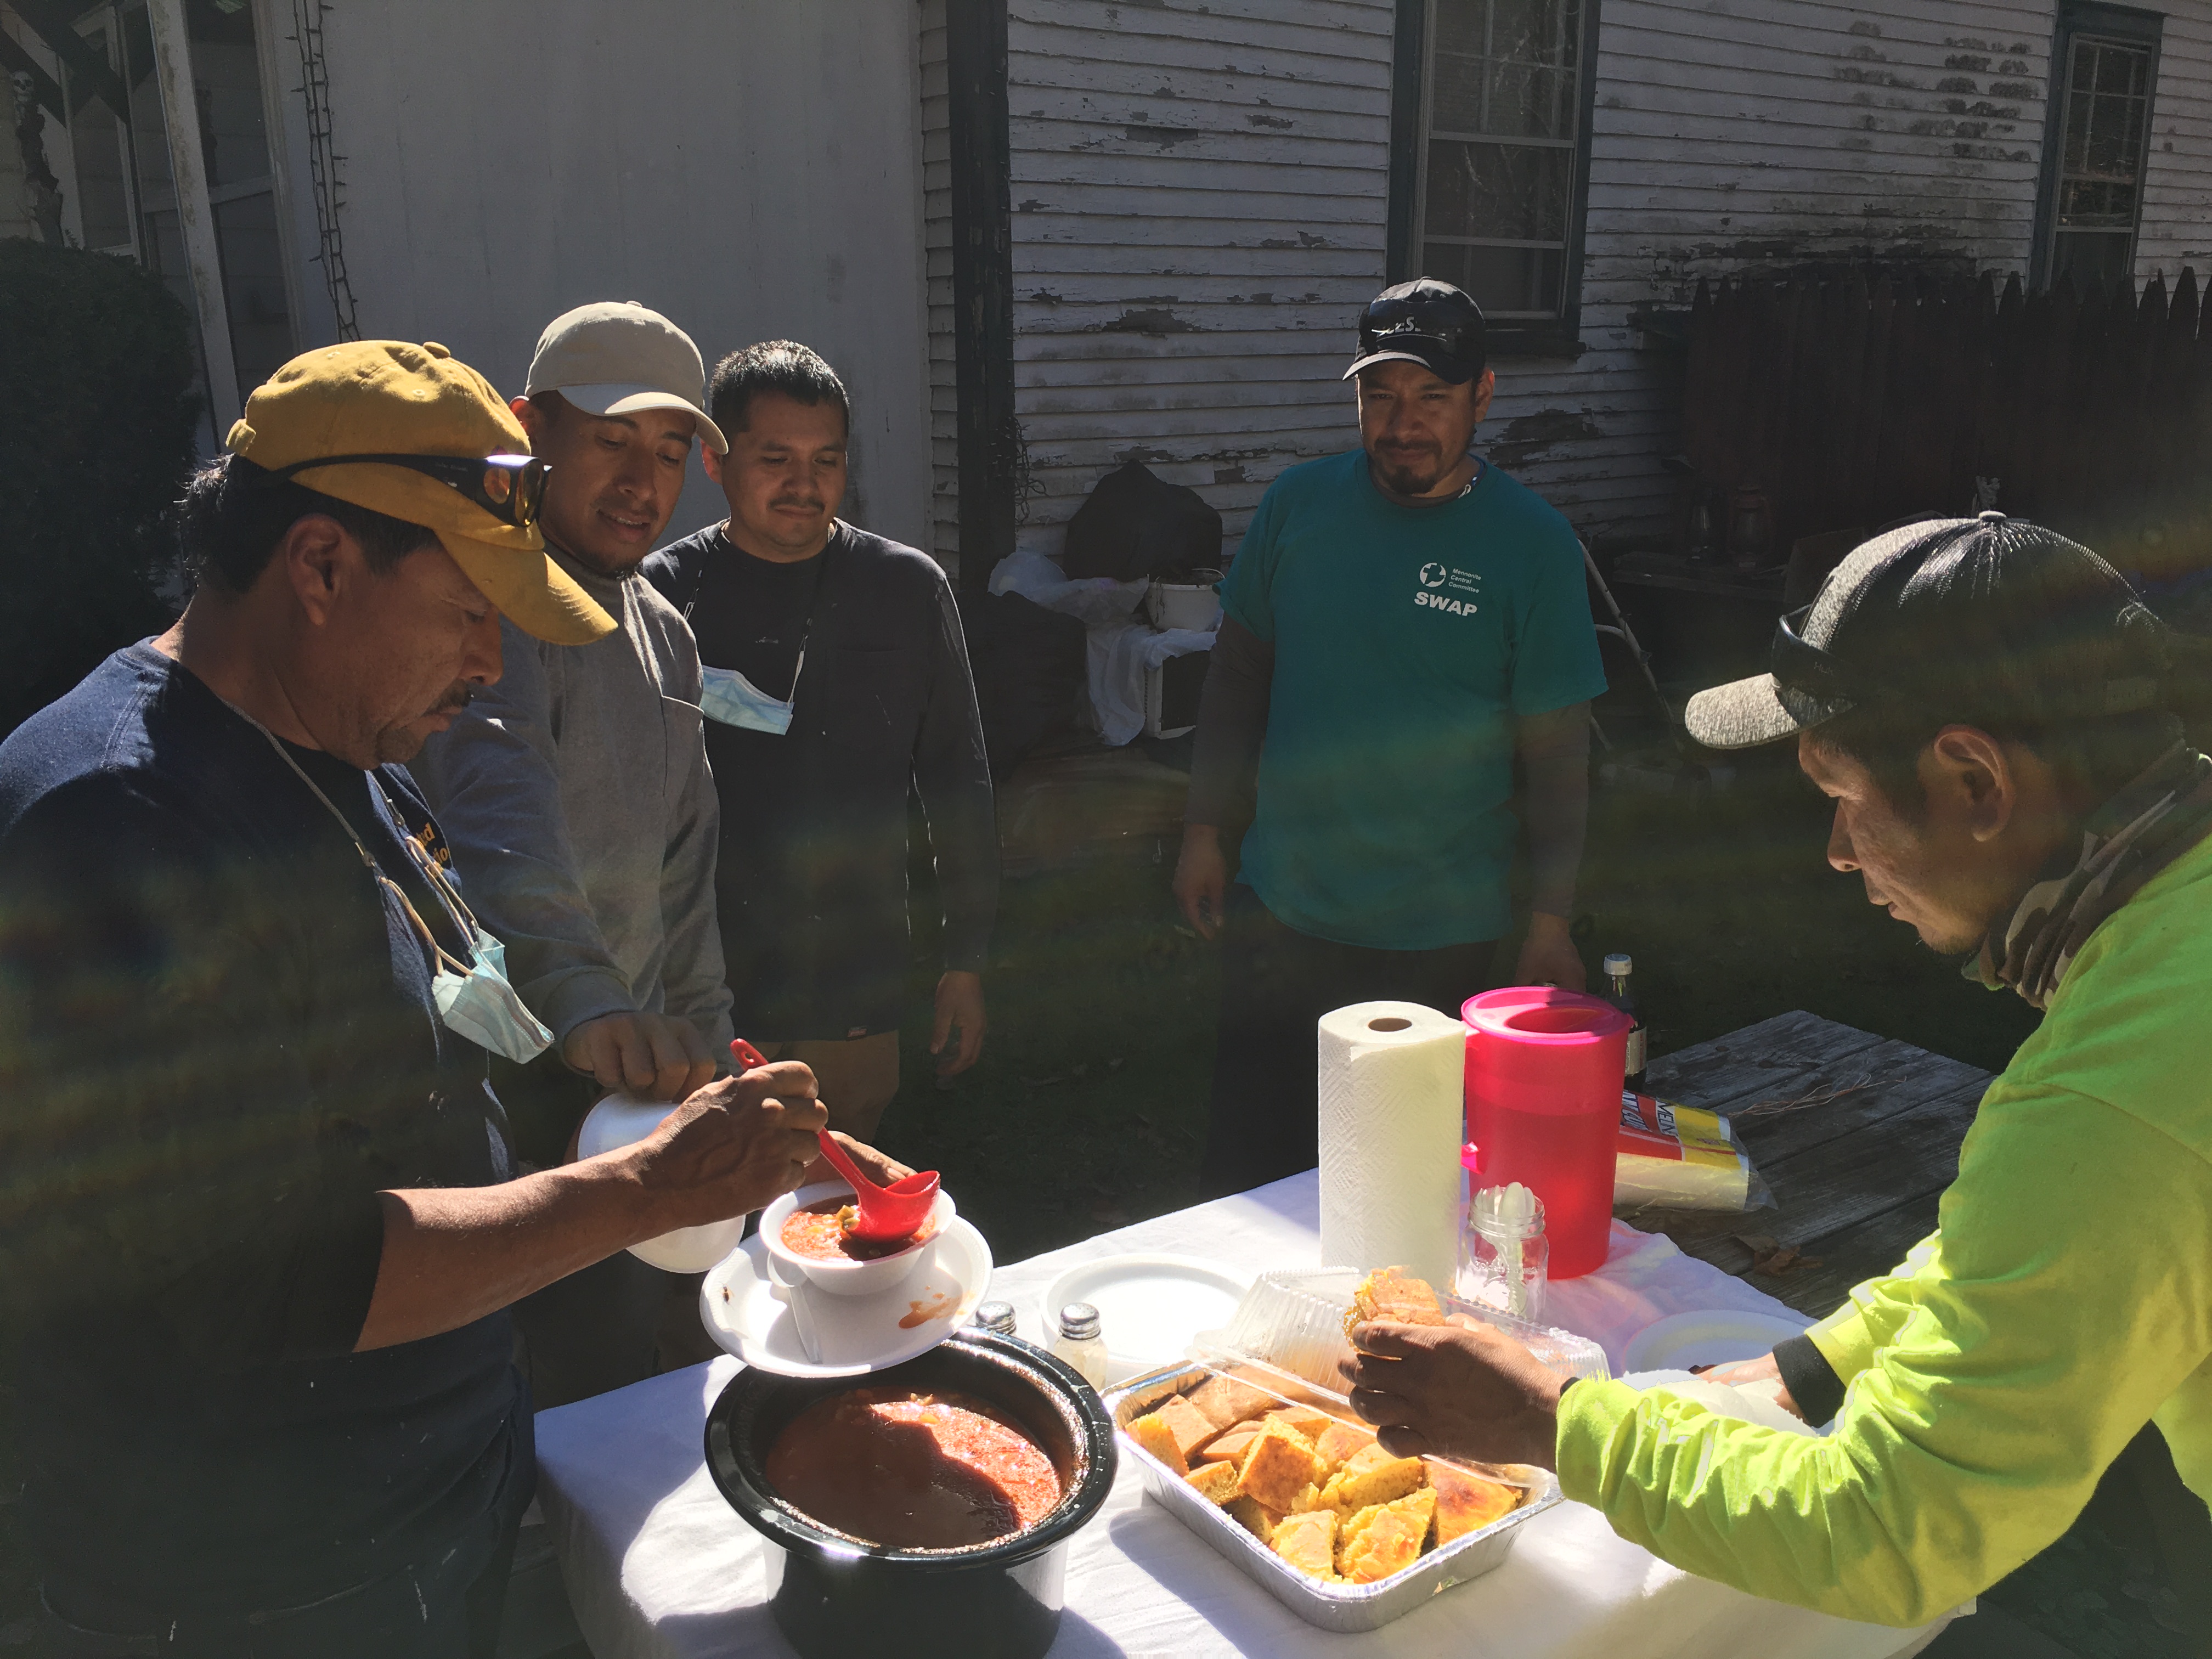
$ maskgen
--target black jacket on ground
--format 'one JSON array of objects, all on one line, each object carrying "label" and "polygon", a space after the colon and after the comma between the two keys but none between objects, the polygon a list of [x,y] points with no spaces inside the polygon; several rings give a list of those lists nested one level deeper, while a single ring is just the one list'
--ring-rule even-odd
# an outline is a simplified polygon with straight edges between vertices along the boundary
[{"label": "black jacket on ground", "polygon": [[738,1030],[763,1041],[836,1039],[897,1029],[908,964],[908,793],[918,793],[927,821],[944,912],[944,968],[981,970],[999,897],[999,857],[991,781],[958,613],[943,572],[926,554],[838,522],[823,554],[796,566],[753,559],[713,526],[653,554],[642,574],[690,620],[704,665],[739,671],[770,696],[788,696],[802,634],[806,646],[790,731],[779,737],[708,720],[705,737],[722,808],[715,895]]}]

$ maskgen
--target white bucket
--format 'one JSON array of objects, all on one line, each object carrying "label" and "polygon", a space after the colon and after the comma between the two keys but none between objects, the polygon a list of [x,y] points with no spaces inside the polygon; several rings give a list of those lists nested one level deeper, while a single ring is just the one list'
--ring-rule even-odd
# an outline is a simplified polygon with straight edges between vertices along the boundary
[{"label": "white bucket", "polygon": [[1220,572],[1202,569],[1191,572],[1194,580],[1189,583],[1172,583],[1154,580],[1147,589],[1145,603],[1146,618],[1155,629],[1164,630],[1212,631],[1221,616],[1221,605],[1212,586],[1220,580]]}]

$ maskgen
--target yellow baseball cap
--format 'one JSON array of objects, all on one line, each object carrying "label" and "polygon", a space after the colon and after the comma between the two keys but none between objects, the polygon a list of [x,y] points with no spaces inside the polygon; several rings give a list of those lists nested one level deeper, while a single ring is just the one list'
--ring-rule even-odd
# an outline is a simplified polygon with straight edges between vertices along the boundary
[{"label": "yellow baseball cap", "polygon": [[[294,467],[317,458],[376,453],[473,459],[530,451],[528,436],[488,380],[435,343],[361,340],[296,356],[253,392],[227,441],[230,452],[271,471]],[[353,505],[429,528],[476,586],[523,631],[551,644],[581,644],[612,632],[616,622],[548,556],[538,528],[507,524],[447,483],[405,467],[370,461],[304,467],[289,475],[304,486]]]}]

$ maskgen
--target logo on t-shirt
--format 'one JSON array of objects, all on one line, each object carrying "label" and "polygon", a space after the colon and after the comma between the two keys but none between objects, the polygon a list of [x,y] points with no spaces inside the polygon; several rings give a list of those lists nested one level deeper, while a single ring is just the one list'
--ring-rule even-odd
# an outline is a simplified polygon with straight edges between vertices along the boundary
[{"label": "logo on t-shirt", "polygon": [[1423,566],[1418,574],[1421,586],[1413,596],[1417,606],[1462,616],[1476,615],[1480,583],[1480,574],[1431,561]]}]

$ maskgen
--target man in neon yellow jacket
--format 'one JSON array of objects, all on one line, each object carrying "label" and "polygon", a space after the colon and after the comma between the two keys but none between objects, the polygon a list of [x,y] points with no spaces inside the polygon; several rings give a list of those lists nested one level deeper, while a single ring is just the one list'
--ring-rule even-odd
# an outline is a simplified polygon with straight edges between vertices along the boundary
[{"label": "man in neon yellow jacket", "polygon": [[2164,631],[2101,559],[2051,532],[1992,514],[1893,530],[1853,551],[1807,611],[1778,624],[1771,674],[1703,693],[1689,705],[1690,730],[1711,747],[1741,747],[1795,735],[1806,775],[1837,803],[1828,859],[1936,951],[1970,956],[1969,976],[2016,990],[2046,1017],[1984,1097],[1933,1235],[1893,1273],[1858,1286],[1837,1314],[1732,1376],[1779,1376],[1794,1410],[1833,1432],[1811,1439],[1719,1417],[1670,1391],[1564,1379],[1496,1331],[1371,1324],[1359,1329],[1352,1400],[1395,1453],[1442,1452],[1555,1467],[1567,1496],[1600,1509],[1617,1532],[1680,1567],[1759,1595],[1864,1620],[1918,1625],[1984,1589],[2061,1535],[2107,1468],[2147,1422],[2162,1430],[2181,1477],[2201,1498],[2212,1493],[2212,762],[2187,746],[2163,700]]}]

